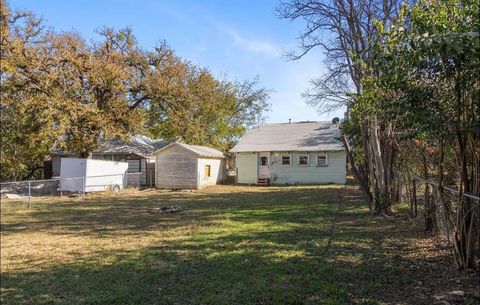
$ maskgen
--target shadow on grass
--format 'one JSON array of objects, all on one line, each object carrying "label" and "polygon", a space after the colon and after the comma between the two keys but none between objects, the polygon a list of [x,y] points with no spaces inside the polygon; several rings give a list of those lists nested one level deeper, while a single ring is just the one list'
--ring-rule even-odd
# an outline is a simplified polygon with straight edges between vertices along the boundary
[{"label": "shadow on grass", "polygon": [[[245,192],[187,195],[165,194],[159,197],[92,201],[79,204],[61,203],[55,209],[47,208],[30,211],[28,221],[10,222],[1,226],[6,236],[29,232],[41,231],[77,235],[87,234],[98,238],[115,238],[122,234],[142,235],[149,232],[174,229],[196,223],[198,227],[192,234],[170,242],[127,251],[96,250],[95,257],[106,258],[104,263],[89,258],[68,264],[61,263],[35,272],[2,272],[2,304],[332,304],[368,304],[382,302],[386,304],[430,304],[432,297],[413,294],[413,271],[405,267],[413,264],[416,259],[400,255],[401,249],[392,247],[389,241],[400,236],[406,240],[417,238],[411,230],[396,231],[395,219],[375,219],[368,216],[361,199],[356,192],[342,188],[325,189],[309,188],[273,188],[268,192]],[[145,213],[145,209],[160,205],[180,205],[186,210],[177,214],[161,215]],[[439,255],[433,262],[444,259]]]},{"label": "shadow on grass", "polygon": [[[342,189],[325,189],[320,192],[316,189],[272,188],[265,192],[241,192],[212,194],[208,193],[193,194],[183,193],[162,193],[148,197],[139,195],[124,199],[119,196],[95,199],[88,199],[84,201],[68,201],[38,204],[32,209],[23,209],[20,215],[12,217],[15,221],[2,223],[2,232],[7,235],[18,232],[26,233],[31,232],[50,231],[54,229],[59,229],[65,233],[78,234],[89,234],[105,236],[109,234],[114,235],[121,230],[123,235],[128,231],[135,235],[138,231],[159,230],[180,227],[191,221],[195,221],[201,224],[212,221],[218,216],[229,210],[236,213],[243,209],[269,209],[279,210],[278,214],[271,214],[273,221],[283,221],[289,219],[275,218],[284,216],[299,221],[300,214],[304,213],[308,216],[309,210],[295,211],[303,207],[303,203],[321,202],[325,198],[332,200],[341,192],[346,192]],[[183,213],[163,215],[147,213],[149,208],[175,205],[184,208]],[[2,216],[9,214],[14,215],[18,213],[18,209],[9,209],[5,211],[5,206],[2,206]],[[357,202],[358,196],[346,203],[346,205]],[[290,209],[296,213],[289,215],[283,209]],[[324,206],[331,201],[323,201]],[[313,209],[315,205],[307,208]]]}]

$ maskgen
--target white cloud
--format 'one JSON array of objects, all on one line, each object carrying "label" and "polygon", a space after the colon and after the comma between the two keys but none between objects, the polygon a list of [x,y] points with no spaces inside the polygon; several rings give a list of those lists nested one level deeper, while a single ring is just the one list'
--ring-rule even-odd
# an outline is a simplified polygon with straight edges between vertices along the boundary
[{"label": "white cloud", "polygon": [[282,53],[281,49],[272,43],[267,41],[248,39],[243,36],[236,30],[230,27],[222,25],[217,25],[218,29],[222,32],[226,34],[233,40],[233,44],[240,47],[252,52],[262,54],[271,57],[277,57],[277,58],[281,57]]}]

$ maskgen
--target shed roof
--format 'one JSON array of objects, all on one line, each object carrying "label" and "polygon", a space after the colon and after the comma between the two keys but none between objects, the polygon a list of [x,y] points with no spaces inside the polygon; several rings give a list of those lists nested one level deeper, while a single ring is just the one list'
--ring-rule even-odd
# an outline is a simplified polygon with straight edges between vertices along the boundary
[{"label": "shed roof", "polygon": [[342,142],[338,139],[341,134],[336,124],[326,121],[308,121],[304,122],[280,123],[262,125],[252,129],[241,138],[238,144],[229,151],[234,153],[241,152],[256,152],[279,151],[339,151],[344,149]]},{"label": "shed roof", "polygon": [[148,156],[156,150],[167,145],[168,143],[162,140],[155,140],[143,135],[134,135],[130,141],[124,141],[115,139],[99,144],[99,151],[106,153],[126,153],[124,152],[139,154],[137,155]]},{"label": "shed roof", "polygon": [[224,158],[225,156],[222,152],[216,149],[209,147],[205,146],[191,145],[183,143],[177,141],[169,144],[156,150],[154,154],[174,145],[185,149],[193,153],[199,157],[212,158]]},{"label": "shed roof", "polygon": [[[99,143],[98,148],[94,153],[113,154],[134,154],[146,157],[148,156],[156,150],[167,145],[168,143],[162,140],[155,140],[143,135],[135,135],[130,138],[131,139],[126,141],[117,139],[114,139]],[[54,150],[50,152],[53,154],[68,154],[69,152],[59,149]]]}]

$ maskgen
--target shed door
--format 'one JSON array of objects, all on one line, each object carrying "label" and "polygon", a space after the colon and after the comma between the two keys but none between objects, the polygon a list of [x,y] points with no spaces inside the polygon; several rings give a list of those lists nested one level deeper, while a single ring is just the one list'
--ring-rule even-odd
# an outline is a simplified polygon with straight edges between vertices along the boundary
[{"label": "shed door", "polygon": [[260,179],[265,178],[270,178],[269,156],[269,155],[268,151],[267,153],[259,153],[258,168],[258,176]]}]

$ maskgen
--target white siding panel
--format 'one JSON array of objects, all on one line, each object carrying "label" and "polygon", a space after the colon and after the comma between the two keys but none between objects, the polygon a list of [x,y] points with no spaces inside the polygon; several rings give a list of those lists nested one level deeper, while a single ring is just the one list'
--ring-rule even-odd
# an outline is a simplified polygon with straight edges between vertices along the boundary
[{"label": "white siding panel", "polygon": [[[225,162],[221,159],[199,158],[198,161],[198,168],[199,184],[200,188],[207,187],[205,186],[215,185],[223,182],[223,178],[225,171]],[[210,178],[205,176],[205,166],[210,164],[211,174]]]},{"label": "white siding panel", "polygon": [[197,178],[197,157],[191,153],[183,149],[173,146],[156,153],[156,187],[164,189],[198,189]]}]

